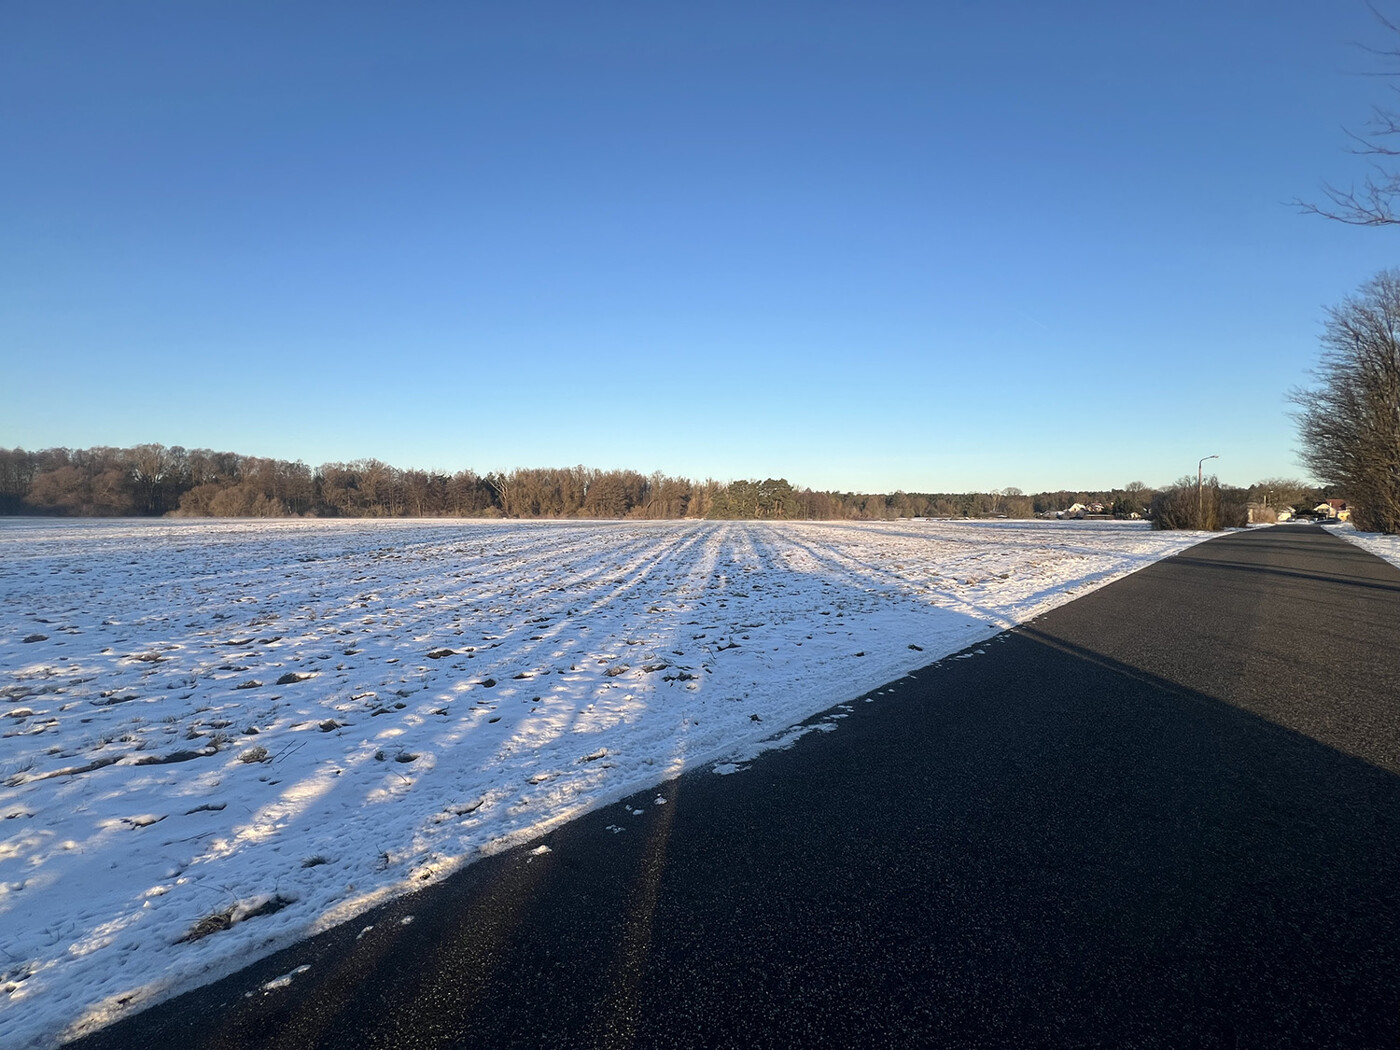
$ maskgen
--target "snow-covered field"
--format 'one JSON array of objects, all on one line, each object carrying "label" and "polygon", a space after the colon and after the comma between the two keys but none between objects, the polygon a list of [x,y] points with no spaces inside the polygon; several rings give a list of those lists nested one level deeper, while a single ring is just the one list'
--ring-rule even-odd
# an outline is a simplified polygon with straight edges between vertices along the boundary
[{"label": "snow-covered field", "polygon": [[1330,527],[1331,531],[1400,568],[1400,536],[1361,532],[1356,530],[1352,525],[1347,523]]},{"label": "snow-covered field", "polygon": [[[762,750],[840,723],[807,718],[1205,538],[1121,522],[909,522],[899,524],[9,521],[0,525],[0,1047],[45,1046],[217,976],[472,860],[702,763],[730,774]],[[618,805],[616,827],[623,834],[635,812]]]}]

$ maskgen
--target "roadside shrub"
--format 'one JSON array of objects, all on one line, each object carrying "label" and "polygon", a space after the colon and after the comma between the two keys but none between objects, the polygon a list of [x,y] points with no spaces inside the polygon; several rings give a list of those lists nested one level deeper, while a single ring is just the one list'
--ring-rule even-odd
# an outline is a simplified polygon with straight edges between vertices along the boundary
[{"label": "roadside shrub", "polygon": [[1185,477],[1155,495],[1151,507],[1153,529],[1164,530],[1184,529],[1210,531],[1241,527],[1248,525],[1248,512],[1246,502],[1239,490],[1222,487],[1213,475],[1199,489],[1194,478]]}]

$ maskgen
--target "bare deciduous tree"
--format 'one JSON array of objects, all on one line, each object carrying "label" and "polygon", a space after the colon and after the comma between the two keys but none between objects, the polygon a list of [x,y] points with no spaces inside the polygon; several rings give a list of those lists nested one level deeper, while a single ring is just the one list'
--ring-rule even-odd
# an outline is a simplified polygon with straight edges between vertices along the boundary
[{"label": "bare deciduous tree", "polygon": [[1290,399],[1299,406],[1298,421],[1305,463],[1313,473],[1344,495],[1352,506],[1352,519],[1363,531],[1400,532],[1400,271],[1384,271],[1362,287],[1360,294],[1331,309],[1322,340],[1323,350],[1314,387],[1294,391]]},{"label": "bare deciduous tree", "polygon": [[1321,497],[1316,487],[1296,478],[1272,477],[1259,480],[1249,487],[1250,500],[1260,503],[1267,509],[1279,510],[1284,509],[1305,509],[1314,506]]},{"label": "bare deciduous tree", "polygon": [[1214,531],[1245,526],[1248,520],[1244,492],[1220,484],[1217,477],[1212,475],[1201,480],[1186,474],[1171,486],[1157,492],[1152,499],[1151,514],[1153,528],[1160,530],[1188,529]]},{"label": "bare deciduous tree", "polygon": [[[1323,187],[1326,204],[1295,199],[1294,203],[1301,211],[1353,225],[1380,226],[1400,223],[1397,204],[1400,200],[1400,111],[1377,104],[1360,131],[1346,130],[1353,143],[1351,150],[1354,154],[1369,158],[1369,172],[1360,187],[1353,185],[1345,189],[1326,182]],[[1400,25],[1385,16],[1373,4],[1367,3],[1370,11],[1396,45],[1389,48],[1376,48],[1360,45],[1363,50],[1388,68],[1378,75],[1393,77],[1400,76]]]}]

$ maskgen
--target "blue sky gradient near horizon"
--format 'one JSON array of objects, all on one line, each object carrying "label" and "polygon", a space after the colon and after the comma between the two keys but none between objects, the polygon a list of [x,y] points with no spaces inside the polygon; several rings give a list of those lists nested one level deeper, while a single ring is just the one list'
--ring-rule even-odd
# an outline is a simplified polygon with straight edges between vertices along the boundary
[{"label": "blue sky gradient near horizon", "polygon": [[718,478],[782,476],[807,487],[862,491],[1097,488],[1175,480],[1212,452],[1222,481],[1302,474],[1286,392],[1308,380],[1326,310],[1396,260],[1397,231],[1355,228],[1300,214],[1288,202],[1365,176],[1344,132],[1396,98],[1383,62],[1355,45],[1393,46],[1362,1],[1189,0],[1169,7],[1102,2],[772,3],[54,4],[21,0],[0,12],[0,370],[6,379],[0,445],[32,448],[161,442],[324,463],[373,456],[399,466],[451,470],[582,464]]}]

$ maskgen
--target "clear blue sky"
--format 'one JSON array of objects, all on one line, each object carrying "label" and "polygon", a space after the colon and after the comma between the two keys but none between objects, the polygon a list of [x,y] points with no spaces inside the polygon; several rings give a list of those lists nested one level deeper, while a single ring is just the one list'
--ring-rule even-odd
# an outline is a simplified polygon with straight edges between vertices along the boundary
[{"label": "clear blue sky", "polygon": [[1298,214],[1286,202],[1365,174],[1345,137],[1392,88],[1354,43],[1389,44],[1361,0],[1182,0],[1176,4],[1026,0],[889,3],[256,3],[97,3],[9,0],[0,22],[0,445],[31,448],[160,442],[319,462],[374,456],[400,466],[445,469],[584,464],[725,479],[782,475],[801,485],[873,491],[1088,487],[1170,482],[1212,452],[1227,482],[1302,474],[1285,396],[1315,363],[1323,312],[1400,257],[1400,231],[1357,229]]}]

